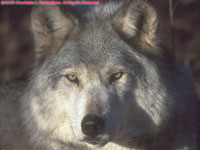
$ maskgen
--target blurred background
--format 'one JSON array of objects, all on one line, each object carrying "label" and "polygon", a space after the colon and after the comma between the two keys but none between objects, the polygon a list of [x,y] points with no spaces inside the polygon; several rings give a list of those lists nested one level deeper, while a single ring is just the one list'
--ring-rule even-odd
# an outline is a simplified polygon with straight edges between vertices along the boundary
[{"label": "blurred background", "polygon": [[[155,0],[151,0],[157,9],[159,16],[161,20],[162,38],[163,43],[166,48],[172,51],[178,61],[187,67],[192,70],[194,77],[194,85],[200,98],[200,0]],[[15,80],[23,80],[27,78],[27,73],[30,69],[33,62],[33,53],[34,47],[31,33],[30,24],[30,16],[31,6],[20,6],[12,5],[7,6],[3,5],[5,6],[0,6],[0,82],[5,82]],[[169,5],[170,1],[172,2],[173,6],[174,28],[172,33],[171,25],[169,14]],[[174,47],[172,44],[172,39],[171,33],[175,34],[174,35]]]}]

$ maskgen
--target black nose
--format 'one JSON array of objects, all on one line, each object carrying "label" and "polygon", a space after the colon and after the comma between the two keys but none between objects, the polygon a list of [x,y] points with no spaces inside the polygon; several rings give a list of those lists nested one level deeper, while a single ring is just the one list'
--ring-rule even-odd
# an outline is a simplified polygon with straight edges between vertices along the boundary
[{"label": "black nose", "polygon": [[103,119],[95,115],[89,115],[91,114],[87,115],[83,118],[81,125],[82,129],[82,131],[83,133],[88,136],[93,137],[94,137],[102,133],[105,125],[105,123]]}]

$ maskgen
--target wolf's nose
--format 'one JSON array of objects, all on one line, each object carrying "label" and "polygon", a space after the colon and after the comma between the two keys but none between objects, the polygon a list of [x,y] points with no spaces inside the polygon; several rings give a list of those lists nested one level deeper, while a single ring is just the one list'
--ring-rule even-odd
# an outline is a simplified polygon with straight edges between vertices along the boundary
[{"label": "wolf's nose", "polygon": [[83,119],[81,124],[82,130],[83,133],[88,136],[93,137],[94,137],[102,133],[104,128],[105,124],[104,120],[98,116],[89,114],[90,115],[86,115]]}]

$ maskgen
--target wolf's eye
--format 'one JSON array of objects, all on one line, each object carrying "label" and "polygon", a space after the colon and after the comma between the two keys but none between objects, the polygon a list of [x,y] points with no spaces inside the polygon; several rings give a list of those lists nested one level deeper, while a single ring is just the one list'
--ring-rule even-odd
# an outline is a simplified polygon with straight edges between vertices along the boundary
[{"label": "wolf's eye", "polygon": [[119,72],[112,74],[110,78],[110,83],[114,82],[114,81],[118,80],[122,77],[124,73],[122,72]]},{"label": "wolf's eye", "polygon": [[69,74],[67,75],[66,76],[66,77],[70,82],[77,83],[78,85],[79,81],[76,75]]}]

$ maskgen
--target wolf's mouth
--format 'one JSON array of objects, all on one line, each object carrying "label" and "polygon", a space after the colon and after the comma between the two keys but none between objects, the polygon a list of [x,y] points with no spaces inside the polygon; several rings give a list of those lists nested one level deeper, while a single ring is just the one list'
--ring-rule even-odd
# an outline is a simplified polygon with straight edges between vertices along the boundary
[{"label": "wolf's mouth", "polygon": [[106,145],[108,143],[104,141],[86,141],[87,143],[92,145],[93,146],[98,147],[102,147]]},{"label": "wolf's mouth", "polygon": [[109,141],[106,141],[98,139],[85,139],[81,141],[84,142],[85,142],[93,146],[97,147],[101,147],[105,146],[108,142]]}]

